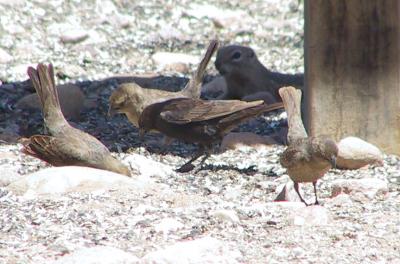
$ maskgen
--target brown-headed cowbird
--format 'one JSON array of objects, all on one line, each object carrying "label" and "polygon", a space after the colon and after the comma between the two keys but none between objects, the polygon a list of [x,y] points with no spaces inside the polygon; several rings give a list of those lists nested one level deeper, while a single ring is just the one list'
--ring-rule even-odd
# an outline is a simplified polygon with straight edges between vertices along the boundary
[{"label": "brown-headed cowbird", "polygon": [[336,166],[336,158],[338,154],[338,148],[336,144],[333,140],[323,136],[317,137],[308,137],[301,118],[301,90],[291,87],[282,87],[279,92],[284,104],[288,119],[288,133],[287,140],[289,145],[280,157],[280,162],[282,166],[286,168],[288,174],[294,183],[294,187],[302,202],[308,205],[299,193],[299,183],[308,182],[312,182],[314,187],[315,199],[315,204],[318,204],[317,191],[316,187],[317,181],[330,169]]},{"label": "brown-headed cowbird", "polygon": [[236,45],[230,45],[221,48],[218,50],[216,58],[215,65],[220,74],[224,77],[227,85],[226,90],[223,95],[219,96],[218,99],[237,99],[244,100],[245,97],[254,94],[262,92],[262,97],[267,103],[271,103],[281,101],[278,91],[280,87],[292,85],[290,86],[303,87],[303,74],[297,74],[293,75],[289,74],[284,74],[268,70],[258,59],[253,49],[244,46]]},{"label": "brown-headed cowbird", "polygon": [[176,98],[146,106],[139,119],[139,126],[141,135],[148,131],[155,130],[160,132],[169,137],[179,139],[191,143],[196,143],[200,146],[197,154],[177,171],[184,172],[194,169],[192,163],[206,152],[206,154],[201,163],[202,164],[208,156],[214,142],[219,142],[223,137],[227,133],[242,122],[248,119],[256,116],[262,113],[278,109],[283,107],[283,103],[276,103],[268,106],[261,101],[246,102],[237,100],[222,100],[205,101],[200,99],[184,98]]},{"label": "brown-headed cowbird", "polygon": [[61,110],[54,78],[54,73],[52,63],[48,67],[43,64],[38,64],[37,69],[30,67],[28,69],[28,74],[40,99],[45,124],[48,129],[50,136],[40,135],[35,135],[23,141],[23,152],[30,155],[45,161],[54,166],[69,166],[73,165],[80,166],[84,166],[107,170],[130,176],[130,172],[128,168],[112,156],[108,149],[98,140],[94,137],[84,132],[69,125],[62,114]]},{"label": "brown-headed cowbird", "polygon": [[218,47],[218,40],[212,40],[209,45],[207,50],[197,69],[194,73],[192,77],[183,90],[177,92],[173,92],[155,89],[146,89],[141,87],[135,83],[122,84],[114,91],[110,97],[109,115],[116,113],[124,113],[132,124],[138,127],[138,122],[140,115],[145,107],[154,103],[173,98],[184,97],[195,98],[199,98],[202,80],[207,66],[212,56]]}]

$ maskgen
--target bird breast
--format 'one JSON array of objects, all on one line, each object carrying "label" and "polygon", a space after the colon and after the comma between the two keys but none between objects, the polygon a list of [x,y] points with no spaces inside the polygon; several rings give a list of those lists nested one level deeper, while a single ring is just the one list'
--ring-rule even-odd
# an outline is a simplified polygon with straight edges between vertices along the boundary
[{"label": "bird breast", "polygon": [[321,178],[323,175],[331,169],[331,164],[327,161],[325,160],[321,160],[317,162],[300,162],[292,165],[291,167],[287,168],[287,172],[291,179],[295,182],[314,182]]}]

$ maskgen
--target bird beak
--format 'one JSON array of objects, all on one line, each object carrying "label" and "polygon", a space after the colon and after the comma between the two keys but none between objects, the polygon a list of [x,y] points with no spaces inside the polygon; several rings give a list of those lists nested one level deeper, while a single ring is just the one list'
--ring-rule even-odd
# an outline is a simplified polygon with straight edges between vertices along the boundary
[{"label": "bird beak", "polygon": [[115,109],[111,106],[110,106],[108,110],[108,117],[111,117],[115,115],[116,113]]},{"label": "bird beak", "polygon": [[336,156],[332,156],[330,161],[332,166],[332,168],[336,169]]}]

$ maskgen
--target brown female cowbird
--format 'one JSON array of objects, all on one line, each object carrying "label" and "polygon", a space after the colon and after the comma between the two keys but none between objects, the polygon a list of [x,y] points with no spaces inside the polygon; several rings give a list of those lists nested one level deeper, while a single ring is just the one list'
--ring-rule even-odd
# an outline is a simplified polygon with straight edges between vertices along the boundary
[{"label": "brown female cowbird", "polygon": [[23,147],[22,151],[26,154],[30,155],[45,161],[54,166],[84,166],[107,170],[130,176],[130,172],[128,168],[112,156],[108,149],[98,140],[94,137],[84,132],[69,125],[62,114],[55,84],[53,67],[50,63],[48,67],[43,64],[38,64],[37,69],[30,67],[28,69],[28,74],[40,99],[45,124],[48,129],[50,136],[40,135],[35,135],[23,141]]},{"label": "brown female cowbird", "polygon": [[280,87],[291,85],[298,87],[303,86],[303,74],[284,74],[268,70],[258,59],[253,49],[244,46],[234,45],[230,45],[218,49],[215,65],[220,74],[224,77],[227,85],[227,91],[218,99],[237,99],[244,100],[244,98],[250,95],[262,92],[264,98],[268,98],[267,103],[271,103],[281,101],[278,91]]},{"label": "brown female cowbird", "polygon": [[317,192],[316,188],[317,180],[321,178],[329,169],[336,166],[336,158],[338,154],[338,149],[336,144],[333,140],[323,136],[317,137],[308,137],[301,118],[301,90],[290,87],[283,87],[278,91],[281,97],[287,113],[288,121],[288,134],[287,138],[289,145],[285,151],[281,154],[280,161],[281,165],[286,168],[288,174],[294,183],[294,187],[302,202],[308,205],[299,193],[299,187],[298,183],[309,182],[313,182],[315,197],[315,204],[318,204]]},{"label": "brown female cowbird", "polygon": [[197,69],[192,76],[192,77],[183,90],[177,92],[173,92],[155,89],[146,89],[141,87],[135,83],[129,83],[120,85],[112,94],[110,97],[109,115],[113,115],[115,113],[124,113],[132,124],[138,127],[138,123],[139,117],[145,107],[154,103],[173,98],[184,97],[195,98],[199,98],[202,80],[207,66],[212,56],[218,47],[218,40],[212,40],[209,45],[207,50]]},{"label": "brown female cowbird", "polygon": [[177,98],[153,104],[145,108],[142,113],[139,120],[139,126],[141,135],[148,131],[155,130],[160,132],[169,137],[179,139],[191,143],[197,143],[200,147],[198,152],[194,157],[181,167],[178,171],[185,172],[194,168],[191,163],[201,156],[206,152],[206,155],[201,162],[201,165],[209,155],[208,151],[211,149],[213,143],[221,140],[225,134],[245,120],[256,116],[262,113],[278,109],[283,107],[283,103],[276,103],[268,106],[261,101],[246,102],[235,100],[223,100],[205,101],[200,99],[184,98]]}]

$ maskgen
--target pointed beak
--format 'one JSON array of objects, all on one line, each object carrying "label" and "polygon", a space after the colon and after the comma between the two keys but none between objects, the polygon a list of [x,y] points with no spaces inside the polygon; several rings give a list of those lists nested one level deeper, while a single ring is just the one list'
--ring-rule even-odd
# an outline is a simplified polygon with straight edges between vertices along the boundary
[{"label": "pointed beak", "polygon": [[332,156],[330,161],[332,166],[332,168],[336,169],[336,156]]}]

